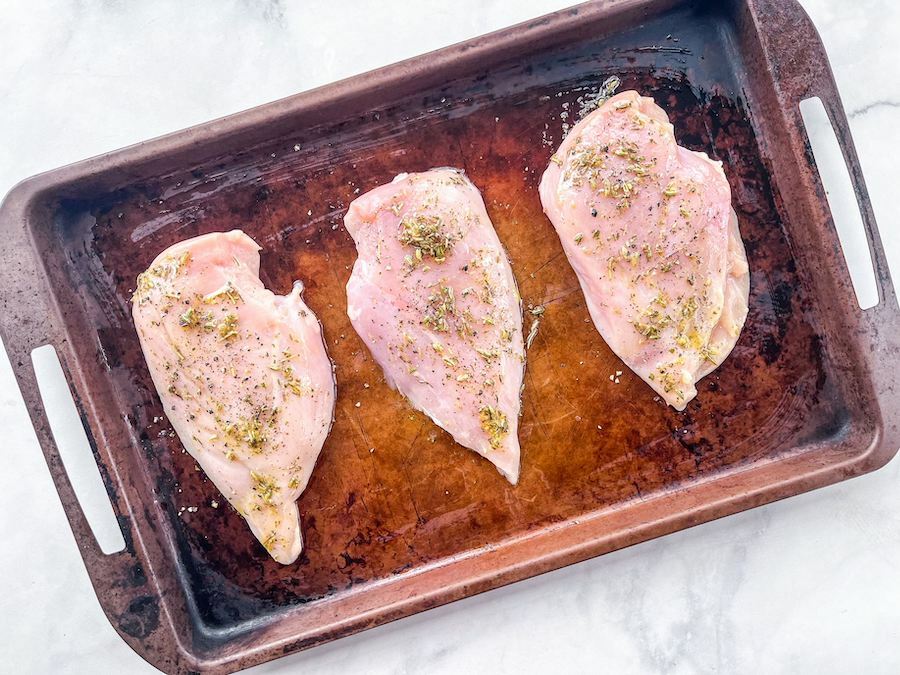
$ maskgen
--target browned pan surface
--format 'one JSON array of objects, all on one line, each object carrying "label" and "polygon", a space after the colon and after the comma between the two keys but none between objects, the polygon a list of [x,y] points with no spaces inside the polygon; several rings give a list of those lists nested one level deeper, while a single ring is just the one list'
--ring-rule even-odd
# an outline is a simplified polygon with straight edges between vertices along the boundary
[{"label": "browned pan surface", "polygon": [[[260,660],[241,651],[290,637],[294,620],[306,633],[288,651],[409,612],[394,609],[352,624],[367,600],[398,600],[375,582],[416,577],[418,572],[599,514],[624,513],[661,495],[684,494],[730,474],[736,477],[696,497],[697,507],[747,495],[779,477],[742,479],[747,470],[794,457],[792,472],[843,464],[864,454],[880,433],[872,383],[846,384],[848,347],[837,336],[852,313],[822,313],[832,306],[816,293],[821,268],[841,263],[831,241],[823,243],[824,258],[808,251],[809,232],[800,236],[770,171],[774,147],[765,147],[747,93],[763,75],[746,68],[746,15],[735,9],[687,5],[605,35],[597,22],[576,41],[530,50],[447,75],[444,83],[401,94],[387,89],[317,125],[278,125],[246,145],[230,140],[200,164],[184,160],[175,171],[116,173],[117,189],[83,189],[48,195],[36,237],[77,366],[79,398],[98,444],[120,468],[106,472],[126,527],[139,529],[140,546],[126,533],[138,570],[137,589],[155,574],[177,616],[174,627],[153,626],[153,610],[133,602],[159,603],[155,593],[145,589],[117,598],[129,608],[112,621],[156,662],[177,670],[194,659],[234,658],[220,666],[228,669]],[[750,313],[741,339],[724,365],[700,383],[698,396],[682,414],[667,407],[612,354],[592,325],[577,281],[538,199],[537,184],[549,157],[604,79],[612,74],[668,110],[681,144],[724,161],[751,267]],[[188,236],[240,227],[262,245],[262,279],[274,291],[286,294],[295,278],[306,284],[305,300],[321,319],[339,385],[335,423],[300,505],[306,547],[297,565],[282,566],[271,560],[173,435],[150,379],[130,317],[130,296],[136,277],[162,249]],[[481,190],[497,232],[509,252],[524,303],[547,308],[528,358],[521,425],[522,469],[520,484],[513,488],[487,462],[461,447],[389,387],[346,316],[345,287],[356,253],[341,219],[351,199],[403,172],[436,166],[461,167]],[[462,588],[455,597],[553,566],[535,549],[533,566],[522,556],[484,571],[495,579]],[[334,617],[348,624],[333,630],[303,624],[304,611],[348,599]],[[692,517],[684,500],[677,528],[739,507]],[[172,639],[158,636],[174,629],[190,654],[178,656]],[[594,531],[612,535],[627,530],[624,520]],[[848,301],[846,273],[839,270],[844,286],[834,302]]]}]

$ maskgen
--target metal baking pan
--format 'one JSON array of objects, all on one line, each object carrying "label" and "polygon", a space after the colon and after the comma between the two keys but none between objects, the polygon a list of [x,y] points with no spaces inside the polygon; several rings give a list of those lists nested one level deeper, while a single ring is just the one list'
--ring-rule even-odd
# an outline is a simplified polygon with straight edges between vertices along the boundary
[{"label": "metal baking pan", "polygon": [[[898,448],[896,369],[899,329],[896,299],[842,108],[821,43],[806,15],[793,0],[676,1],[608,0],[577,7],[361,76],[31,178],[13,189],[3,204],[0,261],[0,328],[43,450],[102,607],[117,630],[141,656],[165,671],[232,671],[628,545],[872,470],[885,463]],[[699,385],[700,393],[683,414],[666,407],[614,357],[590,323],[582,295],[537,197],[537,180],[564,131],[605,78],[613,74],[666,107],[682,143],[724,161],[751,266],[750,313],[743,336],[723,366]],[[288,292],[295,277],[306,282],[306,301],[321,319],[339,380],[336,421],[300,506],[307,548],[297,564],[283,567],[268,557],[233,510],[209,506],[218,494],[169,434],[130,320],[129,296],[136,276],[163,247],[191,235],[240,226],[262,245],[262,279],[277,292]],[[547,308],[528,358],[521,436],[522,480],[513,488],[486,462],[462,448],[390,389],[346,318],[344,289],[356,251],[340,220],[352,197],[405,171],[460,166],[483,191],[488,211],[510,255],[524,302]],[[99,550],[64,472],[41,403],[29,353],[47,342],[58,350],[124,535],[127,549],[107,556]],[[856,300],[797,106],[810,95],[822,98],[841,142],[863,213],[879,287],[880,304],[862,312]]]}]

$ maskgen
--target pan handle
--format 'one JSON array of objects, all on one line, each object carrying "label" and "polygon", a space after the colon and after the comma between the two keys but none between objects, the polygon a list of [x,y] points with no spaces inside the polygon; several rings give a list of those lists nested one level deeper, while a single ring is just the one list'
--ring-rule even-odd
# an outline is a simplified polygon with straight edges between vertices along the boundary
[{"label": "pan handle", "polygon": [[[823,44],[817,30],[806,12],[797,0],[747,0],[748,9],[757,26],[761,44],[777,95],[796,139],[802,139],[804,145],[797,154],[809,156],[813,175],[819,175],[808,151],[806,130],[799,107],[800,101],[817,96],[822,102],[837,138],[850,177],[865,230],[879,294],[879,305],[871,310],[876,313],[888,312],[896,316],[898,304],[885,253],[859,160],[844,110]],[[820,184],[819,191],[825,194]]]},{"label": "pan handle", "polygon": [[88,424],[73,395],[69,377],[53,345],[48,344],[31,351],[31,365],[38,383],[42,404],[42,412],[49,422],[57,450],[61,457],[69,481],[78,497],[78,506],[90,525],[95,539],[103,552],[108,555],[122,550],[125,546],[119,519],[112,508],[110,493],[116,492],[111,486],[108,470],[97,459],[97,445]]},{"label": "pan handle", "polygon": [[[821,197],[817,209],[827,201],[810,149],[806,129],[800,110],[800,101],[816,96],[822,101],[838,141],[852,184],[866,235],[880,302],[874,307],[860,312],[849,325],[848,342],[854,342],[861,372],[846,373],[848,378],[861,383],[871,382],[872,398],[869,422],[875,424],[878,431],[864,457],[847,470],[851,473],[863,473],[880,467],[894,456],[900,443],[900,383],[896,374],[896,365],[900,359],[900,310],[882,242],[849,126],[822,41],[811,20],[797,0],[742,0],[745,10],[738,20],[753,21],[763,55],[749,67],[769,72],[776,98],[768,100],[772,107],[783,111],[787,130],[786,138],[796,158],[806,158],[808,166],[793,165],[801,170],[798,180],[809,181],[809,188]],[[857,305],[856,297],[849,284],[849,270],[845,266],[846,282],[840,291],[849,295],[841,306]],[[810,215],[821,214],[822,210],[813,210]]]},{"label": "pan handle", "polygon": [[[55,348],[67,385],[73,381],[68,358],[69,344],[47,287],[45,274],[25,225],[27,214],[38,195],[39,177],[27,180],[14,187],[3,201],[0,211],[0,229],[5,244],[0,249],[0,333],[39,443],[79,548],[87,561],[106,557],[95,538],[66,472],[41,395],[32,356],[33,351],[45,345],[51,345]],[[121,523],[121,510],[115,499],[110,499],[114,510]],[[90,440],[90,432],[85,430]]]},{"label": "pan handle", "polygon": [[879,294],[879,307],[892,310],[897,307],[898,303],[886,255],[856,149],[842,102],[833,81],[830,86],[819,88],[817,95],[822,102],[836,136],[846,166],[850,177],[856,201],[865,230]]},{"label": "pan handle", "polygon": [[[48,185],[43,174],[20,183],[9,192],[0,206],[0,234],[4,242],[0,249],[0,332],[39,444],[100,605],[117,632],[137,653],[167,671],[176,667],[166,656],[180,640],[163,608],[164,602],[179,602],[179,597],[161,588],[144,544],[135,539],[134,512],[128,509],[127,496],[115,488],[111,474],[118,472],[109,439],[98,437],[95,452],[107,492],[125,542],[125,549],[108,554],[103,552],[94,535],[67,474],[43,404],[31,355],[33,350],[47,344],[55,348],[67,382],[76,385],[81,374],[69,365],[76,363],[60,312],[51,293],[46,271],[28,225],[42,205]],[[77,396],[73,396],[83,421],[90,417],[78,402]],[[69,392],[75,394],[78,386],[70,386]]]}]

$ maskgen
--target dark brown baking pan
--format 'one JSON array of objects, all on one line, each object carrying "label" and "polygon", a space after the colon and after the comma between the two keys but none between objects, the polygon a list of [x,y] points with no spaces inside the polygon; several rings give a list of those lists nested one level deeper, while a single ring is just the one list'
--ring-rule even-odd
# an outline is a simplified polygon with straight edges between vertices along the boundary
[{"label": "dark brown baking pan", "polygon": [[[898,447],[896,373],[899,311],[852,142],[822,45],[807,17],[793,0],[698,2],[612,0],[582,5],[422,57],[29,179],[10,192],[1,211],[0,326],[25,400],[99,599],[113,626],[139,654],[165,671],[233,671],[429,608],[669,532],[873,470],[886,462]],[[539,202],[536,182],[563,133],[609,75],[657,100],[670,114],[681,142],[724,161],[751,266],[750,314],[738,345],[682,414],[667,407],[611,353],[590,323],[581,291]],[[136,277],[162,249],[183,237],[240,227],[262,244],[262,279],[283,294],[297,277],[306,283],[306,300],[321,319],[339,382],[336,421],[306,492],[299,501],[307,547],[296,565],[281,566],[268,557],[233,509],[209,506],[219,495],[169,433],[130,319],[129,297]],[[483,192],[490,215],[511,257],[524,303],[547,308],[528,358],[521,436],[522,480],[513,488],[488,463],[462,448],[388,387],[345,315],[345,289],[356,251],[340,220],[353,197],[405,171],[461,166]],[[41,403],[29,354],[48,342],[58,350],[124,535],[126,550],[106,556],[98,548],[65,475]],[[798,110],[801,99],[821,96],[836,130],[861,204],[880,292],[878,306],[863,312],[857,303]],[[625,370],[617,385],[608,375]]]}]

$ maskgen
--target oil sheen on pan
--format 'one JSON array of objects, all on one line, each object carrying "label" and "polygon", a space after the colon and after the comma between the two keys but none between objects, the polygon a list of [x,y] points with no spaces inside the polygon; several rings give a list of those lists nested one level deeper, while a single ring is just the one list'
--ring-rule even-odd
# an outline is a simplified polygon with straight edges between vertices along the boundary
[{"label": "oil sheen on pan", "polygon": [[652,99],[627,90],[608,99],[573,128],[551,160],[539,186],[542,205],[555,228],[584,293],[592,321],[611,349],[670,405],[681,411],[697,395],[696,382],[716,368],[734,348],[748,314],[749,270],[736,215],[731,206],[731,191],[720,162],[712,162],[706,154],[678,146],[668,116]]},{"label": "oil sheen on pan", "polygon": [[301,299],[302,285],[298,281],[288,296],[275,295],[259,280],[259,246],[243,232],[235,230],[225,233],[211,233],[183,241],[165,249],[139,277],[133,300],[133,314],[143,352],[166,414],[183,445],[234,508],[244,517],[256,537],[275,560],[286,565],[295,561],[302,550],[302,539],[296,498],[304,491],[332,422],[335,394],[332,366],[325,349],[318,320]]}]

